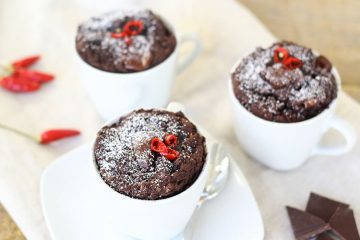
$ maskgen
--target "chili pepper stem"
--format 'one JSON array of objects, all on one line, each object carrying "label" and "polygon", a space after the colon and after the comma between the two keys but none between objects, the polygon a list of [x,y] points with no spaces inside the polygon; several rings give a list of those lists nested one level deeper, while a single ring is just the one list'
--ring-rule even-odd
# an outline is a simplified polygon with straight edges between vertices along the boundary
[{"label": "chili pepper stem", "polygon": [[[14,71],[14,68],[10,65],[4,65],[0,64],[0,76],[2,77],[7,75],[11,75]],[[4,74],[1,73],[6,73]]]},{"label": "chili pepper stem", "polygon": [[10,131],[14,133],[16,133],[24,137],[37,142],[39,143],[40,142],[40,138],[36,137],[32,135],[21,131],[12,127],[10,127],[0,123],[0,128]]}]

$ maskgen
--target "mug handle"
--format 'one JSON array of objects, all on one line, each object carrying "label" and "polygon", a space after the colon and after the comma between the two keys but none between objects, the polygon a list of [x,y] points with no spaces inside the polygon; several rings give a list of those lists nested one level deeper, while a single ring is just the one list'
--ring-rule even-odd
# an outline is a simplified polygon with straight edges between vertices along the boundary
[{"label": "mug handle", "polygon": [[188,33],[190,34],[185,34],[180,36],[179,39],[179,46],[180,46],[187,42],[192,42],[194,46],[193,47],[192,51],[185,56],[184,55],[183,59],[178,62],[178,65],[176,71],[178,75],[180,73],[190,65],[200,53],[202,49],[202,44],[200,40],[200,39],[196,33]]},{"label": "mug handle", "polygon": [[338,131],[345,138],[346,142],[344,145],[337,147],[327,147],[319,145],[313,151],[311,155],[313,156],[316,155],[323,155],[332,156],[341,155],[346,153],[350,151],[354,146],[356,142],[357,138],[355,131],[347,122],[339,118],[335,117],[333,117],[328,124],[328,130],[332,128]]},{"label": "mug handle", "polygon": [[166,110],[173,112],[177,112],[181,111],[181,112],[185,113],[185,109],[184,105],[177,102],[170,102],[167,107]]}]

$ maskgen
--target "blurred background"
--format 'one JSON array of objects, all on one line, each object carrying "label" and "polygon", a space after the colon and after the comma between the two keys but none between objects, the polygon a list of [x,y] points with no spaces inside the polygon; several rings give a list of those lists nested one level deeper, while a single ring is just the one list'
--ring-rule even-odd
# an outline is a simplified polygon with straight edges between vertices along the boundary
[{"label": "blurred background", "polygon": [[[360,102],[360,13],[360,0],[236,0],[250,9],[264,24],[272,33],[280,39],[292,40],[313,48],[323,53],[336,65],[342,77],[343,83],[343,89]],[[20,231],[0,204],[0,240],[10,240],[25,239]],[[0,8],[3,1],[11,1],[9,0],[0,0]],[[5,9],[0,9],[0,14],[5,11]]]}]

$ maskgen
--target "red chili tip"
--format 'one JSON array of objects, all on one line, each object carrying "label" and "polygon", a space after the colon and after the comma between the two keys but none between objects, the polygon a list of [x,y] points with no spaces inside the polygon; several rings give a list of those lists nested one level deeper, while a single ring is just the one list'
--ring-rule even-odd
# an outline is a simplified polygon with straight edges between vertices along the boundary
[{"label": "red chili tip", "polygon": [[291,70],[301,67],[303,63],[302,62],[300,59],[294,57],[290,57],[284,61],[284,66],[287,70]]},{"label": "red chili tip", "polygon": [[274,61],[275,63],[284,62],[289,56],[288,50],[284,48],[279,47],[274,50]]},{"label": "red chili tip", "polygon": [[168,147],[167,152],[160,152],[160,156],[161,155],[167,158],[168,160],[173,161],[174,161],[179,157],[180,153],[177,151],[170,148],[169,149]]},{"label": "red chili tip", "polygon": [[77,130],[69,129],[52,129],[46,131],[41,134],[40,143],[43,144],[48,144],[58,140],[62,139],[79,135],[81,132]]},{"label": "red chili tip", "polygon": [[141,33],[143,29],[143,23],[142,21],[134,20],[126,23],[123,29],[124,29],[124,31],[127,35],[132,36],[137,35]]},{"label": "red chili tip", "polygon": [[167,147],[159,138],[155,137],[151,140],[150,147],[150,149],[153,151],[161,153],[163,152],[167,152]]},{"label": "red chili tip", "polygon": [[113,32],[112,34],[111,32],[111,37],[114,38],[123,38],[128,35],[124,32],[119,33],[115,32]]},{"label": "red chili tip", "polygon": [[25,93],[32,92],[36,91],[40,89],[41,85],[39,82],[32,81],[28,81],[28,80],[22,77],[18,76],[10,76],[3,78],[0,83],[1,86],[5,89],[12,92],[17,93]]},{"label": "red chili tip", "polygon": [[176,146],[177,144],[177,137],[175,135],[171,134],[167,134],[165,138],[165,144],[168,146]]},{"label": "red chili tip", "polygon": [[39,61],[40,57],[40,55],[36,55],[28,57],[27,57],[19,60],[12,63],[12,66],[15,68],[26,68],[34,64],[38,61]]}]

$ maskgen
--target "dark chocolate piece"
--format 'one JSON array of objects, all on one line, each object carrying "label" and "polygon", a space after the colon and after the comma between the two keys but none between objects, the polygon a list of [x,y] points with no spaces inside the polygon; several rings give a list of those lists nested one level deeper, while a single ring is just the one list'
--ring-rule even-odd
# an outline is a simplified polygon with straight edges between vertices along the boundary
[{"label": "dark chocolate piece", "polygon": [[314,193],[311,193],[310,196],[309,200],[307,204],[306,211],[312,214],[321,218],[326,222],[329,222],[330,219],[337,209],[338,207],[342,207],[347,208],[350,206],[348,204],[342,203]]},{"label": "dark chocolate piece", "polygon": [[331,237],[331,235],[330,231],[325,231],[327,232],[322,233],[315,238],[315,240],[333,240],[335,239]]},{"label": "dark chocolate piece", "polygon": [[324,56],[320,55],[319,58],[318,56],[315,62],[315,66],[316,68],[320,68],[321,71],[322,69],[326,72],[330,71],[332,69],[332,65],[330,61]]},{"label": "dark chocolate piece", "polygon": [[323,220],[320,218],[309,213],[291,207],[287,207],[288,214],[290,219],[295,238],[298,240],[307,240],[316,236],[330,229],[329,225]]},{"label": "dark chocolate piece", "polygon": [[330,219],[329,223],[333,231],[339,236],[341,240],[360,240],[359,232],[358,232],[353,212],[351,209],[342,207],[338,207],[334,214],[333,215]]}]

